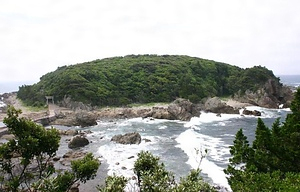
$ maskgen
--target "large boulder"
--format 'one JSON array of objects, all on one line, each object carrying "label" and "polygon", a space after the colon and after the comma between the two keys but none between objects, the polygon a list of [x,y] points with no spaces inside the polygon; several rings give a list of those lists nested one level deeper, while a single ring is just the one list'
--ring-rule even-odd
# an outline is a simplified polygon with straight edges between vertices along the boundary
[{"label": "large boulder", "polygon": [[112,137],[111,141],[113,141],[117,143],[124,144],[140,144],[141,142],[141,135],[139,133],[135,132],[131,133],[127,133],[123,135],[119,134],[120,135],[116,135]]},{"label": "large boulder", "polygon": [[92,126],[97,125],[97,119],[96,115],[90,112],[85,111],[81,111],[76,113],[76,120],[79,126],[84,127]]},{"label": "large boulder", "polygon": [[173,119],[185,121],[189,121],[191,118],[196,116],[199,117],[200,115],[200,109],[199,107],[188,100],[179,98],[180,99],[177,99],[168,106],[168,109],[167,109],[170,114],[170,118],[168,119]]},{"label": "large boulder", "polygon": [[218,114],[222,113],[229,114],[239,114],[239,109],[236,109],[231,106],[227,105],[225,104],[227,103],[222,102],[220,98],[216,97],[211,98],[207,99],[204,105],[204,110],[208,112],[218,113]]},{"label": "large boulder", "polygon": [[78,135],[78,136],[73,137],[69,143],[68,142],[68,147],[71,149],[77,148],[85,146],[89,144],[89,140],[86,138]]}]

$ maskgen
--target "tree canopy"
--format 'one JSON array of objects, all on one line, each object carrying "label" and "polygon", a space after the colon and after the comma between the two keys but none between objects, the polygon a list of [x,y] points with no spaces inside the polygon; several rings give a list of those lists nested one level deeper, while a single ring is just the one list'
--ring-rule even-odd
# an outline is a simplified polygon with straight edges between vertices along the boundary
[{"label": "tree canopy", "polygon": [[258,66],[248,69],[244,69],[227,64],[194,57],[175,55],[129,55],[124,57],[115,57],[72,65],[60,67],[56,70],[48,73],[41,77],[39,83],[32,85],[24,85],[19,88],[18,97],[24,101],[27,105],[40,105],[45,103],[45,95],[54,95],[57,100],[62,100],[65,96],[69,96],[75,101],[80,101],[85,103],[99,106],[114,105],[125,105],[131,103],[169,102],[179,97],[189,99],[193,102],[200,101],[202,98],[210,96],[224,96],[231,95],[240,90],[243,92],[247,89],[254,90],[264,85],[269,78],[279,81],[272,72],[264,67]]},{"label": "tree canopy", "polygon": [[241,128],[237,133],[234,141],[234,145],[230,147],[230,152],[232,156],[230,159],[230,163],[225,172],[228,176],[228,181],[233,191],[300,191],[300,90],[299,88],[291,105],[291,109],[292,113],[287,115],[285,122],[281,123],[278,118],[271,127],[273,128],[268,128],[261,119],[258,119],[254,142],[251,147],[247,139]]}]

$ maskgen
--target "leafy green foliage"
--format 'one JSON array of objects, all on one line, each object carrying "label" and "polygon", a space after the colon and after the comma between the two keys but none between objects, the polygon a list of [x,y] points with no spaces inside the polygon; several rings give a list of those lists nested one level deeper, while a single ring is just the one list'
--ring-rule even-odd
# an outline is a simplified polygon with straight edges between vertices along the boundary
[{"label": "leafy green foliage", "polygon": [[181,178],[180,182],[176,184],[173,174],[165,169],[164,163],[159,163],[159,158],[154,156],[149,152],[142,151],[138,154],[138,158],[134,165],[134,171],[138,178],[138,184],[140,191],[147,192],[157,191],[158,192],[168,192],[166,191],[175,192],[181,192],[188,191],[192,192],[205,191],[209,192],[210,191],[216,191],[209,184],[204,182],[200,176],[200,169],[192,170],[190,174],[185,178]]},{"label": "leafy green foliage", "polygon": [[0,174],[3,179],[4,177],[3,184],[4,188],[14,191],[20,188],[25,188],[30,186],[30,182],[37,178],[37,180],[49,174],[53,173],[53,165],[49,161],[56,153],[59,146],[60,137],[58,131],[52,128],[47,130],[30,120],[18,117],[21,111],[17,110],[12,107],[9,107],[7,113],[8,117],[4,118],[4,122],[8,128],[10,133],[14,134],[15,138],[0,146]]},{"label": "leafy green foliage", "polygon": [[300,89],[295,93],[295,98],[291,106],[292,114],[288,114],[284,123],[281,125],[278,118],[274,123],[271,129],[265,126],[264,122],[259,118],[255,135],[255,139],[252,146],[249,145],[247,138],[243,133],[242,129],[237,132],[234,144],[231,148],[230,153],[234,157],[230,158],[230,163],[225,171],[225,173],[229,176],[228,181],[233,191],[299,191],[300,185],[299,181],[300,175],[300,126],[299,122],[300,118]]},{"label": "leafy green foliage", "polygon": [[165,170],[165,167],[163,163],[159,163],[159,159],[158,157],[154,157],[149,151],[145,152],[143,151],[138,154],[138,158],[135,163],[134,166],[134,171],[138,178],[138,184],[141,191],[149,192],[152,191],[170,191],[175,183],[174,177],[172,173]]},{"label": "leafy green foliage", "polygon": [[179,97],[189,99],[193,102],[199,102],[203,97],[214,96],[224,96],[231,95],[240,90],[243,92],[247,89],[254,90],[264,85],[268,79],[275,79],[279,81],[270,70],[260,66],[247,69],[242,69],[238,67],[209,60],[186,56],[166,55],[161,56],[153,55],[131,55],[123,57],[117,57],[93,61],[75,65],[60,67],[55,71],[47,74],[41,77],[40,82],[31,86],[24,85],[19,88],[18,97],[24,101],[27,105],[40,105],[45,103],[44,95],[54,95],[56,101],[62,100],[65,96],[69,96],[75,101],[80,101],[85,103],[99,106],[126,105],[132,103],[169,102]]},{"label": "leafy green foliage", "polygon": [[105,187],[102,187],[98,186],[97,188],[99,192],[123,192],[126,186],[128,179],[127,179],[123,176],[118,176],[114,175],[112,176],[108,176],[105,181]]},{"label": "leafy green foliage", "polygon": [[100,165],[98,161],[94,159],[94,158],[91,152],[82,159],[72,161],[71,164],[72,171],[74,172],[76,178],[82,182],[85,183],[87,180],[94,179],[96,175],[99,165]]},{"label": "leafy green foliage", "polygon": [[14,134],[15,138],[10,140],[0,146],[0,191],[14,191],[33,190],[52,192],[61,192],[68,191],[73,184],[78,181],[84,182],[95,177],[97,171],[100,164],[93,156],[92,154],[88,154],[82,159],[71,161],[71,171],[66,171],[62,173],[58,173],[54,178],[53,174],[55,171],[53,164],[49,160],[56,155],[56,151],[58,150],[60,138],[58,130],[53,128],[47,129],[26,118],[19,118],[20,110],[17,110],[12,107],[8,107],[7,116],[4,120],[4,122],[8,128],[10,133]]},{"label": "leafy green foliage", "polygon": [[196,169],[198,170],[192,170],[188,176],[184,178],[181,178],[181,179],[179,183],[173,190],[175,192],[183,192],[187,191],[192,192],[200,192],[198,191],[205,192],[211,192],[216,191],[214,188],[207,183],[203,181],[200,175],[200,169]]}]

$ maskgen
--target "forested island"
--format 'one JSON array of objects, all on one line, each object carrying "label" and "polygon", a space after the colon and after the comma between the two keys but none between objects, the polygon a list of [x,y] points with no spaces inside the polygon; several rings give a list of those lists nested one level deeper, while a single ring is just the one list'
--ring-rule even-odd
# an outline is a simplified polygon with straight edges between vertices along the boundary
[{"label": "forested island", "polygon": [[[53,95],[56,101],[60,101],[69,96],[73,101],[78,101],[95,106],[123,106],[132,103],[170,102],[178,98],[183,98],[188,99],[193,102],[199,102],[202,98],[217,96],[221,97],[228,96],[232,96],[237,93],[243,95],[246,91],[254,92],[264,87],[268,80],[277,87],[281,87],[280,79],[275,76],[271,70],[261,66],[243,69],[236,66],[210,60],[193,57],[177,55],[130,55],[122,57],[115,57],[72,65],[59,67],[57,70],[48,73],[41,77],[39,83],[32,85],[24,85],[19,88],[18,97],[28,105],[37,106],[45,105],[45,95]],[[279,93],[275,93],[278,101],[283,98]]]}]

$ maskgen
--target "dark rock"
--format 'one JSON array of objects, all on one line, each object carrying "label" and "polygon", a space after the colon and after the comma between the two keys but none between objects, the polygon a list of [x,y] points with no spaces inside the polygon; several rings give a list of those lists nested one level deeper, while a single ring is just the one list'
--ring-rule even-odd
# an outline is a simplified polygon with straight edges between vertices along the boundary
[{"label": "dark rock", "polygon": [[127,170],[127,168],[123,166],[123,167],[120,168],[123,170]]},{"label": "dark rock", "polygon": [[144,138],[141,140],[144,140],[147,144],[147,142],[151,142],[151,140],[149,139]]},{"label": "dark rock", "polygon": [[261,112],[260,112],[256,110],[252,111],[250,110],[244,109],[243,114],[246,115],[260,116],[261,116]]},{"label": "dark rock", "polygon": [[196,116],[199,117],[200,115],[200,108],[196,105],[192,103],[188,100],[179,98],[180,99],[177,99],[168,106],[168,109],[167,109],[170,114],[171,115],[169,119],[180,120],[185,121],[189,121],[192,117]]},{"label": "dark rock", "polygon": [[132,156],[128,157],[128,159],[133,159],[134,157],[135,156]]},{"label": "dark rock", "polygon": [[73,188],[72,186],[69,190],[69,192],[79,192],[79,188],[75,186]]},{"label": "dark rock", "polygon": [[79,136],[75,136],[75,138],[74,136],[68,144],[68,147],[72,149],[75,148],[77,148],[85,146],[89,144],[89,140],[87,138]]},{"label": "dark rock", "polygon": [[58,156],[54,157],[53,156],[53,161],[59,161],[60,159],[60,157],[56,157]]},{"label": "dark rock", "polygon": [[113,141],[117,143],[124,144],[140,144],[141,142],[141,137],[139,133],[135,132],[131,133],[127,133],[123,135],[116,135],[112,137],[111,141]]}]

